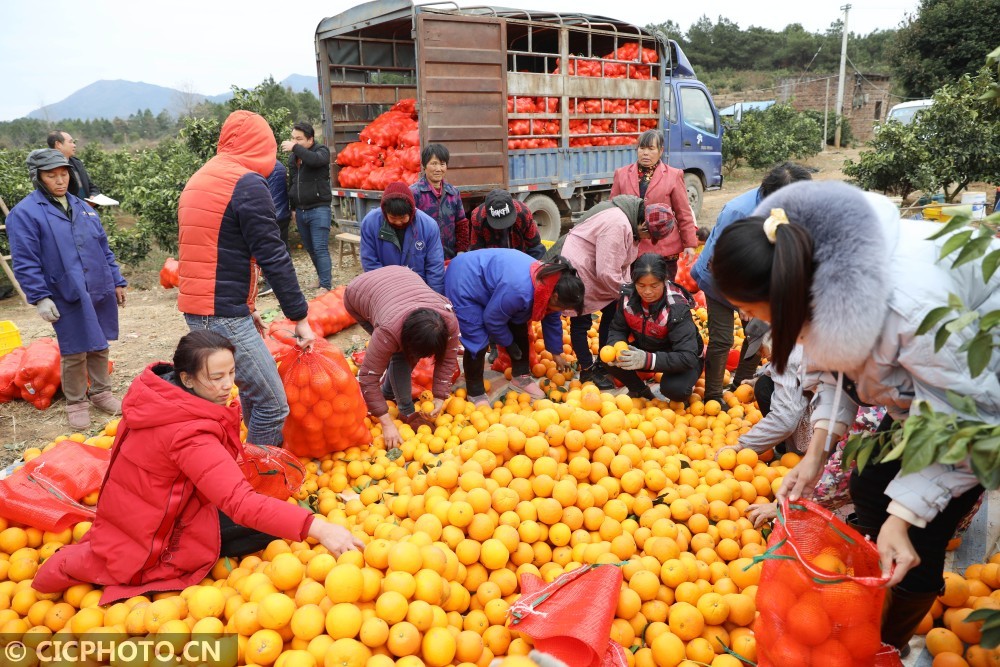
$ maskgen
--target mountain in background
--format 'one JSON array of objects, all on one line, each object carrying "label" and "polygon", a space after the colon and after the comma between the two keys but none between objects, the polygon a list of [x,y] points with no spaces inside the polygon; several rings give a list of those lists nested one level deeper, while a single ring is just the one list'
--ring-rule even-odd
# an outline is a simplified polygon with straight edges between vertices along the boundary
[{"label": "mountain in background", "polygon": [[[67,119],[93,120],[99,118],[125,118],[139,110],[149,109],[155,116],[164,110],[173,115],[177,115],[206,100],[217,103],[225,102],[233,96],[231,91],[212,96],[184,91],[146,83],[121,80],[100,80],[73,93],[63,100],[37,109],[29,113],[27,117],[52,121]],[[317,78],[312,76],[292,74],[278,83],[284,87],[290,87],[294,92],[309,91],[315,95],[318,89]]]}]

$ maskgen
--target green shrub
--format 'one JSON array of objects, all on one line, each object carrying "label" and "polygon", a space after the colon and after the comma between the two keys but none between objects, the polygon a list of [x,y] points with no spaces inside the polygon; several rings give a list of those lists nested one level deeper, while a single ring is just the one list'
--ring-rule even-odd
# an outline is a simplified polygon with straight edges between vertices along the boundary
[{"label": "green shrub", "polygon": [[763,111],[753,110],[743,112],[741,121],[726,120],[722,146],[723,165],[729,175],[742,164],[757,169],[765,169],[783,161],[811,156],[819,152],[822,133],[821,125],[806,113],[796,111],[789,106],[776,104]]}]

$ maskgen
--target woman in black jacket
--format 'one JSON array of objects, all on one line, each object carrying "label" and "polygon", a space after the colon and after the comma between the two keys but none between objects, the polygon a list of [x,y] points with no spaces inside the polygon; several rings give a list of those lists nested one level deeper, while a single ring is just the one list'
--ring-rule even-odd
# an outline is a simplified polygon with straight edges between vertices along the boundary
[{"label": "woman in black jacket", "polygon": [[308,253],[317,272],[320,292],[324,293],[332,287],[332,266],[329,248],[329,237],[331,226],[331,211],[332,191],[330,177],[330,152],[327,147],[315,141],[314,129],[309,123],[296,123],[292,131],[292,139],[282,142],[282,151],[293,153],[288,164],[289,189],[288,194],[291,207],[295,212],[296,223],[303,246]]},{"label": "woman in black jacket", "polygon": [[666,260],[657,253],[645,253],[632,266],[632,283],[623,287],[615,317],[612,322],[607,343],[613,345],[620,341],[631,342],[628,348],[620,352],[616,361],[610,365],[611,374],[626,386],[630,395],[637,398],[653,399],[654,395],[647,384],[638,376],[638,371],[661,372],[660,392],[668,399],[674,401],[687,401],[702,371],[704,359],[704,344],[690,312],[695,302],[684,288],[668,280],[668,268]]}]

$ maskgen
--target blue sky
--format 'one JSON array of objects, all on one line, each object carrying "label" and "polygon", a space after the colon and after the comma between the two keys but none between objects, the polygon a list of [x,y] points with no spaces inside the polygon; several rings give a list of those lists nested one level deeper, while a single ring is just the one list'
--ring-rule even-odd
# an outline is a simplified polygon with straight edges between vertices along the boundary
[{"label": "blue sky", "polygon": [[[41,106],[60,101],[77,90],[99,79],[122,79],[145,82],[210,95],[227,91],[232,84],[250,88],[272,74],[277,81],[292,73],[315,75],[314,32],[318,21],[346,10],[357,3],[342,1],[297,0],[287,3],[257,0],[172,0],[166,3],[126,2],[122,0],[51,0],[41,5],[21,0],[4,0],[0,8],[0,25],[5,26],[0,51],[0,121],[20,117]],[[577,12],[606,15],[642,25],[673,18],[684,30],[706,12],[714,21],[720,14],[745,28],[752,24],[775,29],[799,22],[808,30],[824,30],[841,15],[842,0],[813,0],[809,2],[722,0],[707,3],[627,2],[614,9],[602,0],[510,0],[498,5],[546,11]],[[853,4],[848,29],[861,33],[896,27],[908,12],[916,11],[917,0],[867,0]],[[460,0],[461,5],[488,3]]]}]

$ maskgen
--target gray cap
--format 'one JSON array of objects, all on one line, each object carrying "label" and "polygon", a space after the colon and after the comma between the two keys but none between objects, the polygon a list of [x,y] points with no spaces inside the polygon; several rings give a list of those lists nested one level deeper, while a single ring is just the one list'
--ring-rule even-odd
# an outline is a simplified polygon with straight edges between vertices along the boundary
[{"label": "gray cap", "polygon": [[746,349],[742,356],[745,357],[755,354],[759,351],[765,336],[770,330],[770,325],[765,321],[755,318],[749,321],[744,327],[744,345]]},{"label": "gray cap", "polygon": [[26,164],[28,168],[31,179],[35,180],[39,171],[47,171],[61,167],[71,168],[69,161],[58,149],[51,148],[31,150],[26,160]]}]

